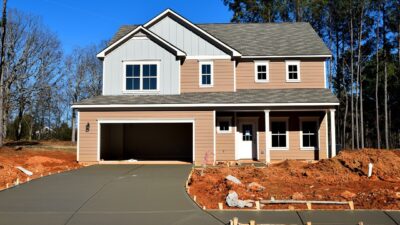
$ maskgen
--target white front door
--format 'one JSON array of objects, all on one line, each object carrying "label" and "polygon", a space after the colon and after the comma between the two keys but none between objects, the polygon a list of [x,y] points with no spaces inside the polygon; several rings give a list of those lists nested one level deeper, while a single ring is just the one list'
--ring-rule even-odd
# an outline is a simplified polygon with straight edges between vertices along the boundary
[{"label": "white front door", "polygon": [[255,130],[256,125],[255,122],[251,121],[243,120],[244,121],[239,121],[237,129],[237,135],[236,139],[237,143],[236,150],[236,158],[239,159],[253,159],[254,157],[254,153],[256,145],[256,128]]}]

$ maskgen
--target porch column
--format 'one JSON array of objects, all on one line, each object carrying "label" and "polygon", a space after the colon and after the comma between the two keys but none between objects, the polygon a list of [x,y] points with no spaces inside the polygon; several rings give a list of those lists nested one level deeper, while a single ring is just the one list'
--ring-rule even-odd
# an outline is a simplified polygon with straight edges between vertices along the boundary
[{"label": "porch column", "polygon": [[269,162],[270,164],[271,159],[270,152],[270,120],[269,113],[270,115],[270,110],[264,110],[265,116],[265,156],[267,165]]},{"label": "porch column", "polygon": [[335,109],[330,109],[330,113],[331,135],[331,157],[337,156],[336,155],[336,141],[335,120]]}]

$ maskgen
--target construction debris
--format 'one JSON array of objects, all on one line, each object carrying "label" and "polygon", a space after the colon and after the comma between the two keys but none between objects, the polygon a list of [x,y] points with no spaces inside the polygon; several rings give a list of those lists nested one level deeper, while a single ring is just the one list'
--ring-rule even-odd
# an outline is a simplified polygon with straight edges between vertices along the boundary
[{"label": "construction debris", "polygon": [[32,172],[20,166],[15,167],[24,173],[29,176],[32,176],[34,174]]},{"label": "construction debris", "polygon": [[257,192],[265,190],[265,187],[256,182],[253,182],[248,185],[248,189],[251,191],[257,191]]},{"label": "construction debris", "polygon": [[235,191],[229,191],[229,193],[226,198],[226,202],[228,206],[233,207],[237,207],[241,208],[248,207],[253,207],[253,205],[251,201],[247,200],[239,200],[238,195]]},{"label": "construction debris", "polygon": [[237,178],[231,175],[229,175],[225,177],[225,179],[230,181],[236,184],[241,184],[241,181]]}]

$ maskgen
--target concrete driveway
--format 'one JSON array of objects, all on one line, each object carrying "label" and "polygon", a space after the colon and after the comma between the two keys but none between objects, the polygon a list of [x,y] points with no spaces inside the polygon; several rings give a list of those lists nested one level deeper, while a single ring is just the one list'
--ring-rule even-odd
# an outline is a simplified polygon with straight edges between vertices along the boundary
[{"label": "concrete driveway", "polygon": [[155,225],[214,225],[226,224],[234,217],[239,217],[240,222],[247,222],[251,219],[264,224],[304,224],[310,220],[312,224],[341,225],[354,225],[361,221],[365,224],[395,225],[400,223],[400,212],[368,211],[240,211],[203,211],[189,198],[185,191],[184,185],[191,167],[187,165],[103,165],[88,167],[78,170],[50,176],[40,179],[0,192],[0,225],[76,225],[122,225],[126,224]]},{"label": "concrete driveway", "polygon": [[220,221],[198,208],[196,204],[189,198],[185,191],[184,185],[191,167],[187,165],[102,165],[89,167],[78,170],[55,175],[32,181],[26,184],[0,192],[0,224],[9,225],[15,224],[22,225],[46,224],[53,225],[93,224],[100,225],[138,224],[142,225],[173,224],[202,224],[222,224]]}]

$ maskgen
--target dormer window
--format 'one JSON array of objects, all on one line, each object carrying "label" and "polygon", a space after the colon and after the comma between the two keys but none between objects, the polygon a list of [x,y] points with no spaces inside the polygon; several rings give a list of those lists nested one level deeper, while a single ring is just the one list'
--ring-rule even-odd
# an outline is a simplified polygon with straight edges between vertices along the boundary
[{"label": "dormer window", "polygon": [[125,71],[124,84],[124,88],[125,92],[139,92],[156,91],[158,90],[159,72],[159,62],[142,61],[140,62],[128,62],[124,63]]},{"label": "dormer window", "polygon": [[269,80],[269,62],[267,61],[255,61],[254,66],[255,64],[255,82],[260,82],[260,83],[264,82],[268,82]]},{"label": "dormer window", "polygon": [[291,61],[286,61],[286,81],[289,82],[300,82],[300,61],[295,61],[289,60]]},{"label": "dormer window", "polygon": [[199,72],[200,76],[199,77],[200,87],[212,87],[213,85],[213,62],[211,61],[200,61],[199,64]]}]

